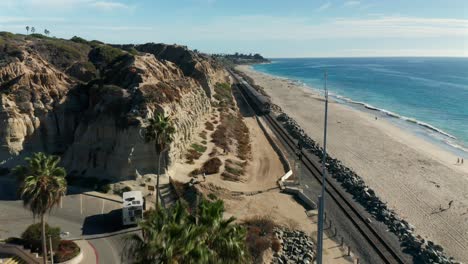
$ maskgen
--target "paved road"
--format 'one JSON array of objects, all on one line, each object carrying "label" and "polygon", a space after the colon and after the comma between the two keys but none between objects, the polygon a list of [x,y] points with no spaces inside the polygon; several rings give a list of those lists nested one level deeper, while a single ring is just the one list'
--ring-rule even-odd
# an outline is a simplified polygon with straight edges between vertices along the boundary
[{"label": "paved road", "polygon": [[[96,250],[98,257],[100,263],[121,263],[121,254],[124,244],[122,240],[127,234],[120,234],[109,236],[107,235],[117,231],[117,233],[124,231],[121,225],[121,204],[119,203],[95,197],[79,194],[72,194],[63,198],[61,207],[54,208],[46,221],[51,225],[60,227],[62,231],[70,232],[70,236],[65,239],[76,239],[84,236]],[[13,236],[20,236],[27,226],[40,220],[32,218],[32,214],[28,210],[24,208],[21,201],[15,199],[15,191],[14,182],[3,180],[0,181],[0,237],[2,239]]]}]

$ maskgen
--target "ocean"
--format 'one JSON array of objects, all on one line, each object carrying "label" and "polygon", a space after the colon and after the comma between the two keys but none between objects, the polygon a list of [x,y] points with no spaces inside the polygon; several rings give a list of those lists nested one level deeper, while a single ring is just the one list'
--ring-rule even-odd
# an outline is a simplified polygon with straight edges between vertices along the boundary
[{"label": "ocean", "polygon": [[335,100],[364,111],[370,111],[391,121],[402,128],[427,139],[462,157],[468,157],[468,58],[410,58],[314,58],[274,59],[268,64],[259,64],[252,66],[255,70],[272,75],[290,79],[301,83],[312,89],[323,92],[324,70],[328,73],[328,87],[330,94]]}]

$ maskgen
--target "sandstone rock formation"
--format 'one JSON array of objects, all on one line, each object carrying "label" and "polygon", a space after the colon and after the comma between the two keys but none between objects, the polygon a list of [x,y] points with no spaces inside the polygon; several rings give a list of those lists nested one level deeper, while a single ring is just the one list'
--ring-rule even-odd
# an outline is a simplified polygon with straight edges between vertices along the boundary
[{"label": "sandstone rock formation", "polygon": [[3,167],[12,167],[32,152],[41,151],[62,155],[64,165],[71,174],[78,176],[92,176],[116,180],[131,179],[138,175],[157,171],[157,155],[152,144],[145,143],[141,136],[147,119],[159,111],[172,117],[176,130],[175,139],[165,160],[169,162],[179,158],[191,140],[192,132],[211,109],[210,97],[215,83],[229,81],[227,73],[208,56],[195,53],[182,46],[158,44],[148,44],[136,46],[141,52],[129,52],[94,41],[90,43],[77,37],[71,41],[0,33],[0,123],[0,161]]}]

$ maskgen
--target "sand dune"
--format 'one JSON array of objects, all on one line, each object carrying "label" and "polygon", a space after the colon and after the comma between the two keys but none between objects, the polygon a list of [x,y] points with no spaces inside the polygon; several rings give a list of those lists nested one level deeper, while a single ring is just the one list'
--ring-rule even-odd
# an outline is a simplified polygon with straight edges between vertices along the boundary
[{"label": "sand dune", "polygon": [[[414,135],[402,130],[383,118],[375,119],[375,116],[332,101],[329,110],[329,127],[328,150],[331,155],[341,160],[364,179],[390,207],[415,226],[415,232],[443,246],[446,252],[460,261],[468,262],[468,164],[455,166],[456,156]],[[317,141],[322,143],[323,115],[323,103],[318,94],[305,87],[297,85],[289,80],[274,77],[254,71],[248,66],[241,66],[237,68],[246,73],[271,96],[272,100],[299,123],[309,136]]]}]

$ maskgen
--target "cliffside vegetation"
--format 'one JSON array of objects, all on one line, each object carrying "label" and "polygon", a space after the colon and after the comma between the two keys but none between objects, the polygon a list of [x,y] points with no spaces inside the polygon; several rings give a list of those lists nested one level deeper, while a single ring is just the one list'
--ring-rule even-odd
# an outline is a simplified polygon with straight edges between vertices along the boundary
[{"label": "cliffside vegetation", "polygon": [[64,164],[73,176],[108,177],[123,179],[134,177],[135,172],[150,173],[157,169],[153,161],[155,153],[139,137],[139,128],[157,112],[173,116],[177,130],[170,152],[164,154],[168,162],[181,156],[182,151],[189,147],[192,130],[198,125],[197,121],[210,111],[210,101],[214,91],[214,83],[225,82],[227,75],[222,66],[209,56],[196,53],[183,46],[150,43],[141,45],[111,45],[95,40],[90,41],[76,36],[68,40],[37,34],[23,35],[0,31],[0,94],[2,98],[0,115],[5,125],[0,130],[0,159],[7,168],[16,164],[15,157],[24,151],[41,151],[63,155]]},{"label": "cliffside vegetation", "polygon": [[224,64],[230,65],[243,64],[267,63],[271,61],[265,58],[261,55],[257,53],[255,54],[249,53],[251,54],[244,54],[236,52],[237,53],[231,54],[213,54],[212,56]]}]

